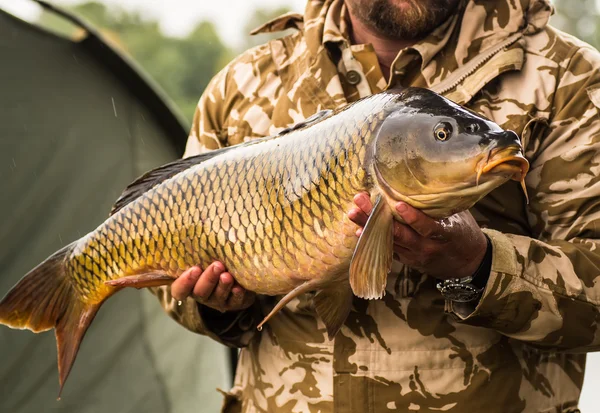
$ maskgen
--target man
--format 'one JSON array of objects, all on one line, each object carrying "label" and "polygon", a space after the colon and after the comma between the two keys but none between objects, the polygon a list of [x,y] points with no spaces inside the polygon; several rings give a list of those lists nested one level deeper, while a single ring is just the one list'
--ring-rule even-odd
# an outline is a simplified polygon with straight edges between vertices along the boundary
[{"label": "man", "polygon": [[[157,291],[167,312],[188,329],[242,349],[234,387],[226,396],[224,411],[319,412],[405,411],[434,412],[576,412],[587,352],[599,347],[600,255],[596,250],[600,227],[600,186],[597,179],[600,129],[597,107],[600,103],[600,55],[589,46],[546,25],[553,9],[546,0],[496,1],[424,0],[311,0],[303,16],[289,14],[263,25],[256,33],[296,28],[296,33],[245,52],[215,76],[199,102],[186,153],[190,155],[274,133],[325,108],[336,108],[394,85],[428,87],[518,133],[532,167],[527,179],[529,205],[516,183],[507,183],[486,197],[471,210],[438,223],[402,202],[396,208],[407,224],[394,224],[396,260],[382,301],[355,300],[353,311],[333,342],[326,338],[324,327],[312,309],[309,294],[293,301],[259,332],[254,328],[274,303],[272,299],[244,291],[220,263],[189,270],[169,288]],[[449,292],[440,292],[436,286],[451,278],[460,278],[459,287],[478,293],[464,304]],[[372,207],[368,194],[356,194],[356,207],[347,213],[361,227]]]}]

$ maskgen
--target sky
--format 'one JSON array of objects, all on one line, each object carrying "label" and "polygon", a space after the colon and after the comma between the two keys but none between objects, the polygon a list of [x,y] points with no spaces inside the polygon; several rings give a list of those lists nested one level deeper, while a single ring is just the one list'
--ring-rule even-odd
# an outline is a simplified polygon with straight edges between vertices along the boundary
[{"label": "sky", "polygon": [[[307,0],[150,0],[98,0],[102,3],[140,12],[144,15],[159,20],[162,29],[166,34],[174,36],[182,36],[188,33],[198,21],[207,19],[215,22],[223,39],[233,46],[242,45],[243,35],[240,29],[246,22],[256,8],[274,8],[285,6],[294,11],[303,12]],[[0,6],[23,18],[34,19],[41,9],[31,0],[0,0]],[[80,0],[50,0],[51,3],[59,5],[69,5],[84,2]]]},{"label": "sky", "polygon": [[[243,39],[243,34],[239,28],[243,27],[249,17],[256,8],[274,8],[287,5],[292,11],[303,12],[307,0],[96,0],[106,4],[119,6],[129,10],[134,10],[159,21],[162,29],[167,35],[182,36],[188,33],[199,20],[211,20],[215,22],[223,39],[233,46],[241,46]],[[592,353],[588,358],[585,383],[580,408],[584,411],[597,411],[600,400],[600,394],[596,389],[600,388],[600,353]],[[40,11],[39,7],[31,0],[0,0],[0,7],[26,19],[35,19]],[[53,4],[64,5],[81,3],[81,0],[50,0]]]}]

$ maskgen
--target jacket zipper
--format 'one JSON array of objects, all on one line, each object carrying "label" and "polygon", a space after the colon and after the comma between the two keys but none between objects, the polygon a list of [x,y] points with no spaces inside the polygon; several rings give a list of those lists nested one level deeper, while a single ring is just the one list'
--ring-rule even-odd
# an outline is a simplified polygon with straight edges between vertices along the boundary
[{"label": "jacket zipper", "polygon": [[468,77],[474,73],[482,66],[494,56],[502,51],[520,39],[524,35],[521,33],[515,33],[502,42],[492,48],[492,49],[485,53],[477,56],[465,65],[455,71],[446,79],[430,88],[433,91],[439,94],[443,94],[451,90],[460,84]]}]

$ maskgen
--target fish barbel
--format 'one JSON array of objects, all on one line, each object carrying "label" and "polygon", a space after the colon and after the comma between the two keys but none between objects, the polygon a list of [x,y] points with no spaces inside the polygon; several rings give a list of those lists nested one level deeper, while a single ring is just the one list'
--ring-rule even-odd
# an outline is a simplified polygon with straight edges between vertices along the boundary
[{"label": "fish barbel", "polygon": [[[263,323],[297,295],[315,290],[314,306],[332,340],[349,313],[353,294],[366,299],[382,298],[392,261],[394,204],[401,199],[438,219],[469,208],[494,188],[511,179],[522,181],[529,167],[516,134],[425,89],[409,88],[375,94],[337,111],[324,111],[279,134],[173,162],[145,174],[127,188],[115,205],[110,217],[92,232],[60,250],[27,274],[0,302],[0,323],[15,328],[25,328],[38,332],[55,328],[61,390],[74,361],[82,338],[104,300],[124,287],[149,287],[169,284],[187,269],[198,264],[204,268],[216,260],[222,261],[241,286],[258,294],[284,295]],[[355,237],[357,227],[347,216],[357,192],[369,191],[375,206],[360,238]]]}]

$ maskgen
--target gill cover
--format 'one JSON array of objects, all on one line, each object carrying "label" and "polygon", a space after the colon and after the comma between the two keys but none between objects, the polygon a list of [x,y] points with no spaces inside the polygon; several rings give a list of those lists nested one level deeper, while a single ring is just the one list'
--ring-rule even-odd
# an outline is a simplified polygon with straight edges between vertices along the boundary
[{"label": "gill cover", "polygon": [[[467,209],[493,189],[511,178],[511,171],[521,171],[518,175],[521,179],[526,168],[518,137],[513,131],[506,131],[493,122],[426,89],[409,88],[402,91],[378,131],[373,146],[373,173],[378,185],[390,203],[402,200],[434,217],[439,218]],[[495,164],[484,170],[483,165],[493,157]],[[490,157],[491,152],[500,155]]]}]

